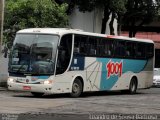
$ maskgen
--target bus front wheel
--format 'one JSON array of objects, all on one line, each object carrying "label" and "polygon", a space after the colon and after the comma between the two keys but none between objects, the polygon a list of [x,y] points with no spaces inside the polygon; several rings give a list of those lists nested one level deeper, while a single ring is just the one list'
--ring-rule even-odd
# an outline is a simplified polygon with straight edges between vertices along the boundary
[{"label": "bus front wheel", "polygon": [[82,83],[79,79],[75,79],[72,86],[72,92],[70,93],[71,97],[75,97],[73,98],[79,97],[82,93],[82,87],[83,89],[82,84]]}]

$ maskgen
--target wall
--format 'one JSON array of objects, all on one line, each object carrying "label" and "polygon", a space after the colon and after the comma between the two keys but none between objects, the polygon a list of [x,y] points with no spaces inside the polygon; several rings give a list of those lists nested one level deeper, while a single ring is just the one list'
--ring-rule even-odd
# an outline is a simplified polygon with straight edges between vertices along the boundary
[{"label": "wall", "polygon": [[2,52],[1,54],[2,46],[2,41],[3,37],[2,39],[3,29],[3,19],[4,5],[4,0],[0,0],[0,86],[2,86],[6,85],[6,83],[8,76],[8,58],[4,58]]},{"label": "wall", "polygon": [[[69,24],[71,25],[68,25],[72,28],[76,29],[80,29],[88,32],[101,33],[101,29],[103,14],[103,10],[101,9],[95,9],[95,10],[91,12],[87,12],[83,13],[84,12],[78,12],[80,11],[76,8],[75,8],[72,13],[69,17]],[[110,34],[109,28],[109,24],[110,20],[109,20],[106,25],[106,34]],[[117,35],[117,22],[116,20],[114,21],[115,35]],[[111,15],[110,16],[111,18]]]}]

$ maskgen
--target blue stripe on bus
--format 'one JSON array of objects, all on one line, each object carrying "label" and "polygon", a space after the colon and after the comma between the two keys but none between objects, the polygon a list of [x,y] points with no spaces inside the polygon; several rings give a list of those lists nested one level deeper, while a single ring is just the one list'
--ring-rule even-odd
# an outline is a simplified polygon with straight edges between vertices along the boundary
[{"label": "blue stripe on bus", "polygon": [[[100,84],[100,89],[103,90],[110,90],[116,83],[118,81],[119,75],[114,74],[109,76],[109,78],[107,78],[108,73],[107,69],[107,65],[110,61],[111,62],[115,64],[120,64],[122,61],[122,74],[127,72],[128,71],[132,71],[134,73],[138,73],[142,71],[144,69],[147,62],[147,60],[137,60],[121,59],[115,59],[107,58],[109,59],[103,58],[97,58],[97,61],[102,63],[102,72]],[[118,69],[117,67],[116,69]]]},{"label": "blue stripe on bus", "polygon": [[84,70],[85,57],[83,56],[77,56],[75,54],[72,60],[71,67],[70,65],[70,70]]}]

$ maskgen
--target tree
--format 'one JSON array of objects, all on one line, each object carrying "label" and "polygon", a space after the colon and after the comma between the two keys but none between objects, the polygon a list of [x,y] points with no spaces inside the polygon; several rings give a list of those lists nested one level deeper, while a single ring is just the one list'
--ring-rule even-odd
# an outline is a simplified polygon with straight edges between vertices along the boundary
[{"label": "tree", "polygon": [[13,39],[15,35],[16,31],[26,28],[43,27],[66,27],[68,24],[68,17],[66,13],[67,5],[65,4],[59,5],[53,1],[51,0],[6,0],[5,11],[4,28],[4,32],[5,42],[10,46],[12,45]]},{"label": "tree", "polygon": [[126,5],[127,12],[125,14],[123,18],[123,25],[127,27],[129,30],[129,37],[135,37],[136,33],[137,32],[139,27],[145,24],[148,24],[154,20],[154,19],[158,14],[158,7],[159,5],[155,2],[156,0],[155,1],[151,0],[128,0],[127,4]]},{"label": "tree", "polygon": [[109,16],[112,15],[111,20],[109,24],[110,28],[110,34],[114,34],[113,22],[115,18],[117,19],[118,23],[118,30],[120,34],[122,24],[128,28],[129,28],[129,35],[130,37],[134,37],[139,28],[140,27],[145,24],[149,24],[151,22],[159,15],[160,11],[159,6],[160,8],[160,0],[60,0],[61,2],[64,1],[72,5],[71,8],[72,10],[73,8],[73,4],[78,6],[79,10],[83,12],[88,11],[92,11],[96,8],[102,8],[103,10],[103,16],[101,29],[101,33],[103,33],[103,35],[106,31],[106,24],[109,19]]}]

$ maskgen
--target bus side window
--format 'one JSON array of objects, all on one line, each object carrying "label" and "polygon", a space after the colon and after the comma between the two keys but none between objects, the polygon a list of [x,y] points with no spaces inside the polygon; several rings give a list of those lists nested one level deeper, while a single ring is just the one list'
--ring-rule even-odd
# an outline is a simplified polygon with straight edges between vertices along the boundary
[{"label": "bus side window", "polygon": [[144,54],[146,53],[145,50],[146,46],[145,48],[145,44],[141,43],[138,43],[137,45],[137,49],[136,53],[137,51],[136,56],[137,58],[144,59],[146,55]]},{"label": "bus side window", "polygon": [[146,44],[146,49],[147,53],[146,51],[146,57],[149,58],[153,57],[154,53],[154,45],[152,44]]},{"label": "bus side window", "polygon": [[75,35],[74,42],[74,54],[80,54],[80,39],[81,41],[80,36]]},{"label": "bus side window", "polygon": [[99,55],[99,56],[103,57],[104,53],[104,45],[102,39],[103,38],[99,38],[97,41],[97,51]]},{"label": "bus side window", "polygon": [[87,53],[87,49],[86,44],[87,46],[86,42],[87,44],[87,37],[85,36],[75,35],[74,42],[74,54],[82,55],[86,55]]},{"label": "bus side window", "polygon": [[118,57],[125,57],[126,54],[125,49],[125,42],[123,41],[117,41],[115,44],[115,56]]},{"label": "bus side window", "polygon": [[88,48],[87,46],[88,50],[88,55],[91,56],[95,56],[97,53],[97,46],[96,42],[97,42],[95,38],[93,37],[89,37],[88,42]]},{"label": "bus side window", "polygon": [[100,43],[101,49],[101,53],[103,57],[106,56],[112,56],[113,54],[113,41],[106,39],[102,39]]},{"label": "bus side window", "polygon": [[87,47],[86,43],[86,39],[81,38],[80,43],[80,54],[82,55],[86,55],[87,53],[86,48],[87,50],[86,45]]},{"label": "bus side window", "polygon": [[108,56],[112,56],[113,54],[114,44],[113,46],[113,41],[107,41],[107,54]]},{"label": "bus side window", "polygon": [[134,46],[133,42],[126,42],[126,46],[125,44],[126,48],[126,58],[134,58],[135,54],[134,50]]}]

